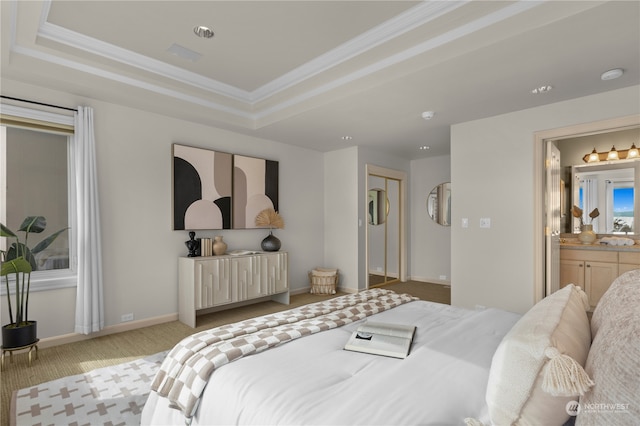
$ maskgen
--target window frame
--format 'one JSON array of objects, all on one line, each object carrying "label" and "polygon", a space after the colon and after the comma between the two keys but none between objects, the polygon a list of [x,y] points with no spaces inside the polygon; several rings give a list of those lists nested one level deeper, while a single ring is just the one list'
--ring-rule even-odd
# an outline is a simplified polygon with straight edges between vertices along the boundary
[{"label": "window frame", "polygon": [[[74,156],[74,146],[75,140],[73,132],[76,117],[4,104],[0,104],[1,117],[0,128],[0,154],[0,198],[1,202],[0,215],[0,221],[6,224],[6,131],[6,127],[18,127],[49,133],[63,134],[67,136],[67,175],[69,242],[69,268],[31,272],[30,292],[44,291],[65,288],[76,287],[78,282],[77,265],[77,211],[76,176]],[[13,294],[15,277],[9,277],[9,292]],[[7,295],[6,285],[0,285],[0,295]],[[4,251],[8,243],[8,238],[2,238],[1,244]]]},{"label": "window frame", "polygon": [[[637,194],[633,179],[609,179],[611,186],[607,190],[606,196],[607,200],[611,200],[607,208],[607,217],[611,217],[611,224],[607,223],[607,230],[611,225],[611,235],[634,235],[636,232],[636,223],[634,222],[631,231],[614,231],[615,205],[615,189],[624,189],[631,188],[633,191],[634,200]],[[632,218],[635,218],[635,204],[634,206],[634,210]]]}]

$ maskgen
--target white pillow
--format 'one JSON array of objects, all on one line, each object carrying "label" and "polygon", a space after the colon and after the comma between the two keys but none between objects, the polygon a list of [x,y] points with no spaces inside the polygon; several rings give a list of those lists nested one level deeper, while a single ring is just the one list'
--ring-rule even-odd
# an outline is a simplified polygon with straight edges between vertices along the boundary
[{"label": "white pillow", "polygon": [[[486,398],[492,423],[496,425],[562,425],[569,417],[566,407],[568,402],[577,400],[577,396],[567,396],[572,393],[584,393],[592,384],[581,367],[585,365],[591,339],[590,327],[586,311],[588,305],[585,294],[580,288],[570,284],[542,300],[528,311],[514,326],[503,339],[493,357],[487,389]],[[542,390],[545,377],[549,379],[567,378],[568,389],[555,389],[564,396],[554,396]],[[569,374],[557,374],[556,368],[562,367],[564,362],[569,370],[576,370],[577,378],[568,378]],[[562,388],[564,382],[552,381],[558,388]],[[577,384],[576,389],[570,389],[573,384]],[[575,379],[575,383],[568,383]]]},{"label": "white pillow", "polygon": [[594,312],[591,323],[594,336],[585,369],[595,383],[592,389],[580,398],[580,402],[576,425],[597,426],[601,425],[634,426],[640,425],[640,269],[638,269],[626,273],[617,278],[600,300]]}]

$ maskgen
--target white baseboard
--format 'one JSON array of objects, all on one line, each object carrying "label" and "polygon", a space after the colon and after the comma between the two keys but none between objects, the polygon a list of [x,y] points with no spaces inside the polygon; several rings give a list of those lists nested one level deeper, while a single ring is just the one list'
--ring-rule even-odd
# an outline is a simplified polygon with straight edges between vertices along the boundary
[{"label": "white baseboard", "polygon": [[449,280],[444,280],[433,278],[421,277],[417,277],[413,276],[409,278],[409,279],[413,281],[417,281],[422,282],[431,283],[449,286],[451,286],[451,281]]},{"label": "white baseboard", "polygon": [[152,318],[127,322],[109,326],[98,332],[87,335],[76,333],[72,333],[40,339],[38,346],[40,348],[44,348],[56,346],[64,344],[83,341],[99,337],[122,332],[178,320],[178,314],[176,313]]}]

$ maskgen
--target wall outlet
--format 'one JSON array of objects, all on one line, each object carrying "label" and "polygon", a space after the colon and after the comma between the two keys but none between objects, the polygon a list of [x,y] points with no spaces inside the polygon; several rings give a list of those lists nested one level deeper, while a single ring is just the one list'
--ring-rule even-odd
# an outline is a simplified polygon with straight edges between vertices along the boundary
[{"label": "wall outlet", "polygon": [[477,310],[485,310],[486,308],[486,306],[477,304],[475,306],[476,311]]},{"label": "wall outlet", "polygon": [[447,276],[445,275],[440,275],[439,278],[441,280],[446,280],[447,278]]},{"label": "wall outlet", "polygon": [[121,317],[121,322],[125,322],[132,321],[134,318],[134,314],[132,313],[126,313],[128,314],[123,314]]}]

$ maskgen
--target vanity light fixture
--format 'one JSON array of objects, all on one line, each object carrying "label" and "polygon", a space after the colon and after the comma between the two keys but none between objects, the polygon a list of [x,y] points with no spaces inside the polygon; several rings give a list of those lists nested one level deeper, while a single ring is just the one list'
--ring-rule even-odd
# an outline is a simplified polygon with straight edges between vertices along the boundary
[{"label": "vanity light fixture", "polygon": [[209,28],[205,26],[195,26],[193,30],[195,34],[199,37],[209,39],[213,37],[214,37],[214,31]]},{"label": "vanity light fixture", "polygon": [[591,163],[601,161],[613,161],[631,159],[636,160],[640,160],[640,153],[634,142],[629,149],[617,150],[613,145],[610,151],[602,152],[597,152],[595,147],[592,152],[584,155],[583,160],[586,163]]},{"label": "vanity light fixture", "polygon": [[346,141],[354,139],[353,138],[352,136],[344,135],[346,136],[342,136],[341,139]]},{"label": "vanity light fixture", "polygon": [[422,145],[424,146],[420,146],[419,149],[422,150],[429,150],[430,148],[430,146]]},{"label": "vanity light fixture", "polygon": [[596,162],[600,161],[598,151],[597,153],[595,146],[593,150],[588,156],[587,162],[589,163]]}]

